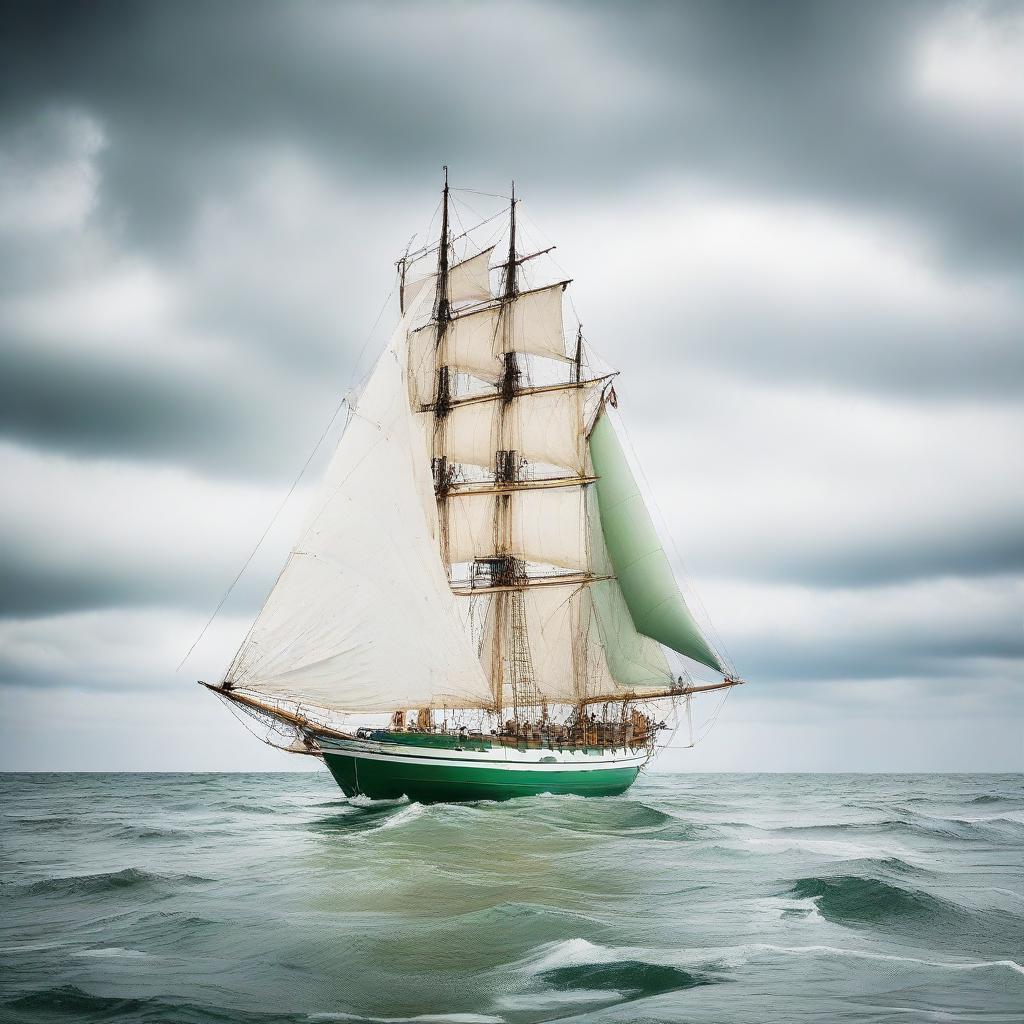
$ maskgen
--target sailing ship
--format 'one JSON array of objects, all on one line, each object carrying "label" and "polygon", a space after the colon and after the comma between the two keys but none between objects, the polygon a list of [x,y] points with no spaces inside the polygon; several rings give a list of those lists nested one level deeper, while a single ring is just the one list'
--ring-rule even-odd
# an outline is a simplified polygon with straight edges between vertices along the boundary
[{"label": "sailing ship", "polygon": [[[498,242],[474,250],[470,231],[453,238],[446,167],[438,241],[398,260],[401,321],[349,409],[348,423],[287,562],[221,682],[206,685],[232,707],[263,724],[267,743],[322,759],[345,794],[376,799],[408,798],[422,802],[496,799],[550,793],[596,796],[624,793],[654,754],[664,722],[696,693],[740,684],[687,607],[620,440],[614,373],[593,354],[579,326],[567,342],[563,305],[570,279],[527,286],[525,265],[551,251],[519,252],[514,184]],[[696,683],[688,670],[701,665],[722,678]]]}]

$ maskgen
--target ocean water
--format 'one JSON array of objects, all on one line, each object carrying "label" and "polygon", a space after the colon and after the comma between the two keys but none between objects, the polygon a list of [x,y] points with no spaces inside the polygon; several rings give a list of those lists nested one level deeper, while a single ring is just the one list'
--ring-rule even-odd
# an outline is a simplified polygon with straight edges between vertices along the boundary
[{"label": "ocean water", "polygon": [[540,1022],[1024,1021],[1024,776],[645,775],[623,798],[540,797],[501,804],[433,805],[348,801],[324,772],[308,775],[0,775],[3,822],[0,898],[0,1020],[23,1022],[239,1022],[422,1021],[484,1024]]}]

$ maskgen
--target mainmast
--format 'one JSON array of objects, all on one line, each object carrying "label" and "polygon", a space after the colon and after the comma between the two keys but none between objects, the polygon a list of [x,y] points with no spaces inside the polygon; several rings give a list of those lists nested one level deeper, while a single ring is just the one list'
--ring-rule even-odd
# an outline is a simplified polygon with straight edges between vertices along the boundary
[{"label": "mainmast", "polygon": [[436,323],[435,358],[434,439],[432,461],[435,491],[439,504],[438,510],[440,523],[446,523],[444,503],[450,481],[450,474],[445,451],[444,434],[445,421],[451,406],[451,388],[450,371],[447,361],[446,337],[451,317],[449,294],[449,265],[450,249],[448,168],[445,164],[442,200],[441,232],[439,243],[437,286],[434,308],[434,319]]},{"label": "mainmast", "polygon": [[500,319],[504,358],[504,371],[500,384],[500,397],[498,401],[498,449],[495,454],[495,487],[508,489],[494,495],[494,533],[497,558],[491,580],[492,586],[507,588],[495,591],[492,598],[493,629],[492,672],[497,704],[500,710],[506,680],[512,692],[513,714],[517,724],[526,709],[539,706],[540,696],[536,686],[526,620],[524,590],[529,582],[523,562],[513,553],[513,519],[517,497],[513,491],[520,479],[521,455],[515,450],[512,435],[512,404],[521,391],[521,376],[515,344],[514,320],[516,313],[515,303],[518,293],[515,185],[511,183],[508,260],[505,270]]}]

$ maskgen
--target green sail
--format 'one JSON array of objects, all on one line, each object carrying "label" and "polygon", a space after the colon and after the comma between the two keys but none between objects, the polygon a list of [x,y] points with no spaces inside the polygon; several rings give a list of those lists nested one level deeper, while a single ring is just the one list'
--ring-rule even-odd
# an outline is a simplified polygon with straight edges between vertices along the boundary
[{"label": "green sail", "polygon": [[609,418],[601,414],[590,435],[589,444],[594,473],[599,477],[595,485],[602,531],[617,581],[636,630],[677,652],[713,669],[723,671],[722,665],[700,632],[679,590],[672,568],[660,542],[633,475]]},{"label": "green sail", "polygon": [[[618,581],[612,578],[593,583],[588,589],[595,622],[609,672],[616,683],[626,689],[635,691],[644,689],[663,690],[672,684],[672,675],[663,648],[655,641],[637,632]],[[597,576],[613,576],[614,570],[602,534],[596,496],[591,488],[587,496],[587,510],[590,527],[590,542],[593,571]]]}]

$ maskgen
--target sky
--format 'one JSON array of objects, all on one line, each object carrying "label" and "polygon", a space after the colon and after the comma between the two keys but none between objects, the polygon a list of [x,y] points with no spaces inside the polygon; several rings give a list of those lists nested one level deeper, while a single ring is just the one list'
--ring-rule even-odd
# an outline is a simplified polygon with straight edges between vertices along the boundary
[{"label": "sky", "polygon": [[[489,214],[514,177],[526,232],[555,244],[590,343],[619,371],[619,411],[686,574],[747,686],[699,701],[694,749],[680,733],[657,767],[685,771],[1024,771],[1024,344],[1022,136],[1024,125],[1024,4],[940,2],[414,3],[78,3],[4,0],[0,20],[0,770],[286,770],[311,764],[264,747],[194,680],[219,678],[274,579],[344,416],[328,423],[398,320],[394,263],[413,235],[426,242],[445,162],[464,218]],[[195,652],[177,667],[284,501],[273,527]],[[325,439],[289,501],[283,499],[326,428]]]}]

